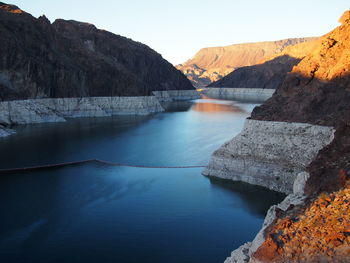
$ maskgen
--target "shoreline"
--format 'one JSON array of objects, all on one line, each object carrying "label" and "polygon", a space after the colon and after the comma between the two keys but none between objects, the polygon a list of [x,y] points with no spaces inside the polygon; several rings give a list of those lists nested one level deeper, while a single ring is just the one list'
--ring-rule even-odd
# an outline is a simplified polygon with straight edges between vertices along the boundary
[{"label": "shoreline", "polygon": [[308,165],[315,159],[319,151],[325,147],[333,141],[335,129],[329,126],[322,126],[303,123],[262,121],[247,119],[241,132],[214,152],[208,165],[202,173],[207,176],[211,176],[245,182],[254,185],[258,185],[287,194],[286,198],[281,203],[271,206],[268,211],[261,229],[257,234],[253,241],[245,243],[238,248],[234,250],[224,263],[239,263],[252,262],[257,263],[261,262],[251,257],[262,244],[265,240],[264,231],[275,221],[278,211],[285,211],[292,206],[296,206],[303,205],[306,197],[304,194],[305,185],[310,175],[305,170]]},{"label": "shoreline", "polygon": [[206,95],[206,96],[218,99],[228,99],[247,102],[263,102],[270,98],[273,94],[275,91],[275,89],[263,89],[243,88],[221,87],[216,87],[214,88],[212,87],[202,88],[202,94]]},{"label": "shoreline", "polygon": [[38,123],[60,122],[64,122],[69,118],[105,117],[117,115],[146,115],[166,111],[160,103],[166,101],[189,100],[201,98],[199,94],[196,90],[171,90],[167,91],[156,91],[154,96],[116,97],[94,97],[72,98],[50,98],[4,101],[0,101],[0,138],[9,136],[17,132],[12,128],[18,125],[22,125]]}]

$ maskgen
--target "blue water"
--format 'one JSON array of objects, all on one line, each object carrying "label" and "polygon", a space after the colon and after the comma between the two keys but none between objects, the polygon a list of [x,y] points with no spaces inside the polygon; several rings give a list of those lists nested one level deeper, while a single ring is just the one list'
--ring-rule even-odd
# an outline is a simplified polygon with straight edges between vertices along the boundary
[{"label": "blue water", "polygon": [[[0,176],[0,262],[174,262],[223,262],[233,249],[253,238],[260,227],[269,205],[280,201],[283,196],[259,187],[201,176],[201,168],[183,169],[158,169],[119,167],[97,164],[87,164],[35,172]],[[224,142],[230,139],[241,130],[244,120],[255,105],[221,100],[198,100],[193,103],[181,103],[168,105],[168,112],[147,116],[121,116],[112,118],[78,119],[63,123],[22,126],[16,135],[0,140],[0,168],[6,168],[96,158],[111,161],[133,164],[174,166],[179,165],[206,165],[212,152]]]}]

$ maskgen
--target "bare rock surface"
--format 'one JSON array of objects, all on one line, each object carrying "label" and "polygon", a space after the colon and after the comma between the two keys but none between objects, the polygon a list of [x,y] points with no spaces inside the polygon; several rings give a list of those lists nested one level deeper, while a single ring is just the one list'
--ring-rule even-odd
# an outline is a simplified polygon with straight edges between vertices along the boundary
[{"label": "bare rock surface", "polygon": [[299,123],[274,122],[251,120],[247,119],[242,132],[214,152],[208,165],[203,174],[258,185],[289,194],[293,191],[293,185],[297,175],[301,172],[311,163],[318,153],[318,151],[330,143],[334,137],[334,129],[330,127]]},{"label": "bare rock surface", "polygon": [[193,90],[193,87],[186,77],[155,51],[143,44],[107,31],[98,29],[92,24],[71,20],[58,19],[52,23],[44,16],[36,18],[21,10],[16,6],[0,3],[0,101],[24,99],[47,98],[55,98],[123,96],[145,96],[152,95],[152,91],[175,90]]},{"label": "bare rock surface", "polygon": [[193,85],[199,88],[203,88],[211,83],[219,80],[233,71],[239,68],[257,64],[262,60],[280,52],[288,46],[310,41],[316,38],[295,38],[293,39],[287,39],[276,41],[272,41],[252,43],[236,44],[228,46],[203,48],[191,59],[182,64],[175,66],[180,70],[190,79]]}]

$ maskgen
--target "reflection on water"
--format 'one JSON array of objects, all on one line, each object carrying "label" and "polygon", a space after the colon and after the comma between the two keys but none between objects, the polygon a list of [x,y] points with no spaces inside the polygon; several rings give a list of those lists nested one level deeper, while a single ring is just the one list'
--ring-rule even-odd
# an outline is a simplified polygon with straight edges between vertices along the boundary
[{"label": "reflection on water", "polygon": [[184,112],[189,110],[194,103],[195,105],[194,101],[171,101],[169,102],[161,102],[162,107],[168,112]]},{"label": "reflection on water", "polygon": [[[252,239],[260,227],[267,209],[270,205],[281,200],[281,196],[265,189],[202,176],[201,169],[155,169],[114,167],[98,164],[87,164],[22,174],[0,175],[0,262],[121,262],[125,263],[132,262],[221,262],[229,255],[231,250]],[[108,118],[72,120],[66,123],[35,125],[20,128],[17,135],[0,140],[0,167],[14,167],[45,163],[96,158],[124,163],[168,166],[181,165],[206,164],[214,150],[241,130],[244,121],[254,104],[238,104],[231,101],[199,100],[193,103],[173,103],[166,112],[149,116],[124,116]]]},{"label": "reflection on water", "polygon": [[229,112],[244,113],[244,110],[237,106],[233,105],[220,104],[216,103],[204,102],[206,103],[196,103],[192,108],[193,111],[204,112],[209,114],[212,113],[216,113],[221,112],[219,113],[225,112]]},{"label": "reflection on water", "polygon": [[[237,197],[241,199],[244,204],[245,208],[254,214],[261,216],[265,216],[267,211],[271,205],[275,200],[281,200],[286,196],[283,194],[278,192],[272,191],[266,191],[266,188],[258,186],[254,186],[243,182],[235,182],[230,180],[224,179],[219,178],[209,177],[210,182],[213,186],[218,187],[225,189],[230,192],[234,192]],[[264,196],[264,198],[260,197]]]}]

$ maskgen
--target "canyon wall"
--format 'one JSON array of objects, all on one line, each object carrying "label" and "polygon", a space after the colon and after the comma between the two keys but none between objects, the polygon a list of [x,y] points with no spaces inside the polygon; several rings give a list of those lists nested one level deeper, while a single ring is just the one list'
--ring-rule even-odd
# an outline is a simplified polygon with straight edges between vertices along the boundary
[{"label": "canyon wall", "polygon": [[[261,183],[266,186],[278,184],[274,188],[281,191],[287,187],[283,186],[288,182],[287,197],[282,203],[270,209],[261,230],[253,241],[246,244],[234,251],[226,263],[241,262],[261,263],[274,262],[346,262],[350,260],[349,254],[350,242],[348,237],[350,221],[348,216],[350,207],[350,79],[350,11],[346,11],[340,20],[341,25],[316,41],[312,49],[287,75],[272,97],[263,104],[253,110],[250,122],[265,123],[254,132],[246,128],[238,137],[227,143],[214,154],[212,163],[206,173],[222,174],[227,178],[256,182],[263,173],[265,166],[260,164],[273,160],[271,175],[284,176],[286,181],[265,181]],[[244,171],[238,177],[234,170],[245,165],[240,155],[244,156],[249,164],[244,167],[258,178],[244,179]],[[299,167],[293,175],[294,181],[280,169],[285,164]],[[288,131],[289,127],[293,127],[293,132],[286,136],[284,129],[272,129],[277,122]],[[311,132],[305,138],[303,131],[307,126]],[[294,137],[294,131],[302,132]],[[264,129],[273,133],[264,134]],[[254,138],[260,138],[254,145]],[[214,170],[216,164],[220,168]],[[299,125],[304,126],[300,131]],[[254,157],[252,162],[250,155]]]},{"label": "canyon wall", "polygon": [[218,88],[223,87],[240,88],[275,89],[281,85],[287,75],[293,68],[296,65],[308,54],[312,51],[317,42],[315,39],[311,41],[305,42],[294,45],[288,46],[280,52],[272,56],[265,58],[254,65],[238,68],[226,76],[219,80],[208,85],[208,87],[214,87]]},{"label": "canyon wall", "polygon": [[262,60],[280,52],[288,46],[310,41],[317,38],[294,38],[292,39],[286,39],[278,41],[262,42],[252,43],[236,44],[228,46],[204,48],[197,52],[195,56],[184,63],[176,66],[180,70],[189,78],[194,86],[198,88],[203,88],[211,83],[219,80],[233,71],[239,68],[254,65],[258,63]]}]

